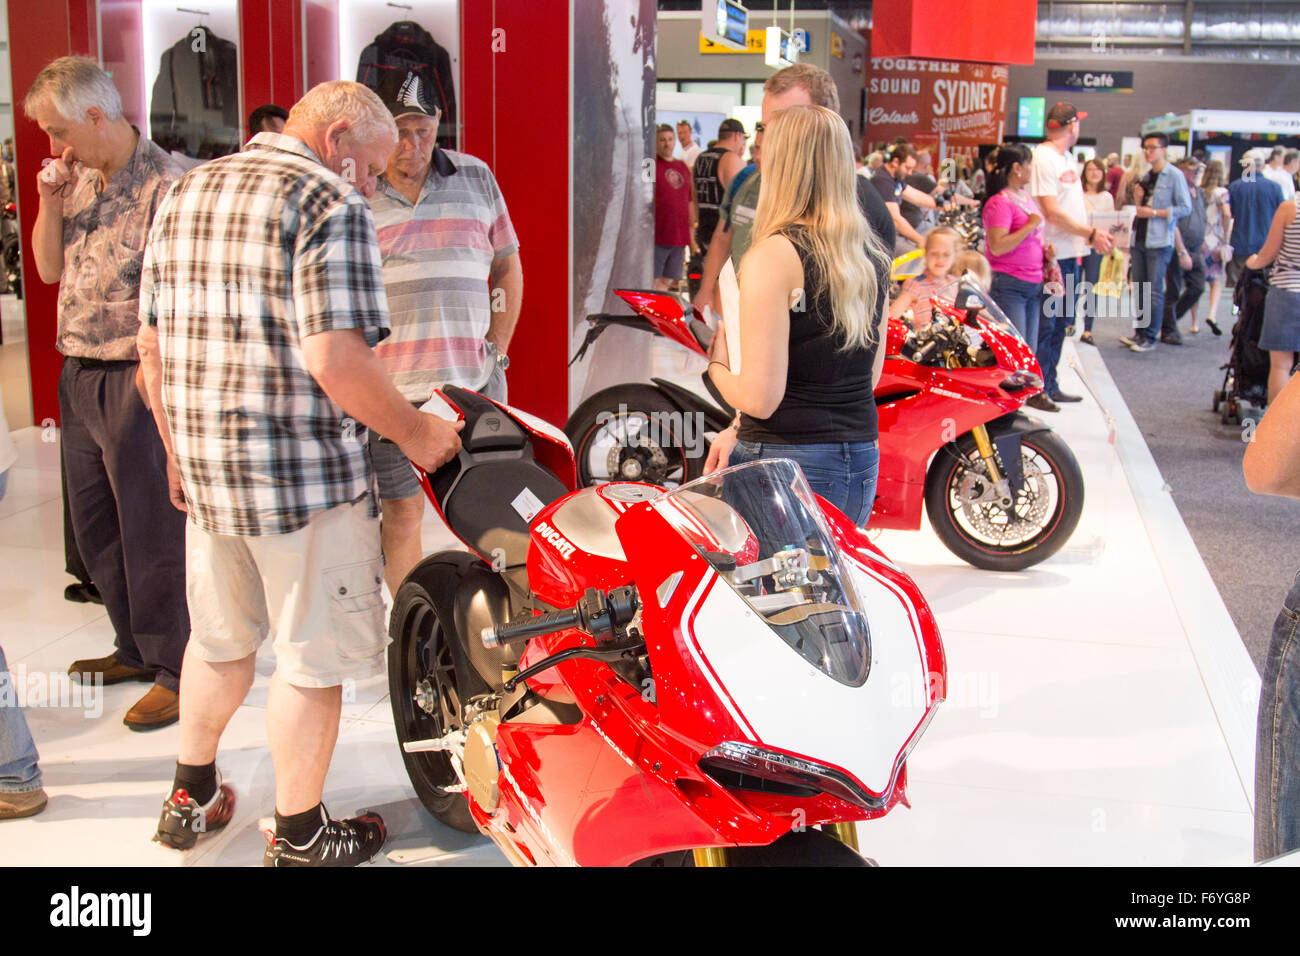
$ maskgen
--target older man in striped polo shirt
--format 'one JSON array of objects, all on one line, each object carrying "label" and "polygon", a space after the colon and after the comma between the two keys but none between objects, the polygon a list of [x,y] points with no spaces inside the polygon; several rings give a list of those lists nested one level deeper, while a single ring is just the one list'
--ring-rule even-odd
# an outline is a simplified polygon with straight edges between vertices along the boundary
[{"label": "older man in striped polo shirt", "polygon": [[[375,349],[398,390],[413,403],[423,403],[440,384],[455,384],[503,402],[506,398],[507,348],[520,312],[523,282],[517,239],[502,195],[491,170],[480,160],[464,153],[442,150],[436,146],[440,110],[412,72],[388,106],[396,120],[400,140],[370,202],[380,245],[392,336]],[[408,461],[396,447],[371,433],[371,451],[378,479],[387,583],[393,594],[422,556],[420,533],[425,501]]]}]

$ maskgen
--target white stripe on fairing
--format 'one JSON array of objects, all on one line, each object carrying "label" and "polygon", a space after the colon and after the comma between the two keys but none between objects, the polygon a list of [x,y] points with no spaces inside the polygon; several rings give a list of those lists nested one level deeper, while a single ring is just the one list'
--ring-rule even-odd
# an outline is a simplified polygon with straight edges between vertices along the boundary
[{"label": "white stripe on fairing", "polygon": [[887,588],[898,597],[907,611],[918,649],[927,666],[927,673],[929,669],[928,655],[921,637],[921,627],[918,614],[913,603],[907,594],[886,578],[871,570],[865,563],[853,562],[854,567]]},{"label": "white stripe on fairing", "polygon": [[[704,659],[696,641],[691,619],[709,584],[718,576],[711,568],[704,576],[688,602],[682,616],[684,642],[689,652],[716,695],[739,726],[755,741],[759,739],[749,724],[736,708],[727,692],[723,689],[714,675],[711,667]],[[724,587],[725,583],[719,582]]]}]

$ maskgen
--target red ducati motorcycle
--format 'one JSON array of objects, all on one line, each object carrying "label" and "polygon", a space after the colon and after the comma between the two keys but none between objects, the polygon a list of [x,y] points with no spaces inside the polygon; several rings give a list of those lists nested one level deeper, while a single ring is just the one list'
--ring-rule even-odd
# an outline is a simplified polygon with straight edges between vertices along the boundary
[{"label": "red ducati motorcycle", "polygon": [[443,824],[488,836],[518,865],[866,865],[857,851],[855,822],[880,817],[905,800],[906,760],[944,698],[945,656],[934,619],[921,593],[843,515],[811,493],[797,465],[787,460],[753,462],[668,491],[644,483],[616,482],[578,490],[572,452],[562,432],[524,413],[448,386],[425,407],[465,421],[459,458],[421,479],[426,495],[470,551],[434,553],[412,571],[395,596],[388,669],[395,724],[408,774],[422,802]]},{"label": "red ducati motorcycle", "polygon": [[[1071,450],[1046,424],[1021,412],[1024,402],[1042,390],[1041,371],[1032,351],[993,300],[976,283],[963,278],[932,300],[934,322],[920,333],[902,320],[889,319],[883,373],[875,392],[879,416],[881,466],[869,528],[919,530],[923,507],[938,537],[953,553],[975,567],[1001,571],[1021,570],[1048,558],[1063,546],[1077,526],[1085,498],[1082,474]],[[584,484],[635,478],[662,484],[692,480],[701,474],[709,440],[735,417],[705,374],[702,381],[716,402],[662,379],[605,389],[581,404],[566,425]],[[610,324],[636,328],[662,335],[704,356],[712,333],[697,311],[668,293],[628,290],[617,293],[636,311],[636,315],[591,315],[588,333],[575,361]]]}]

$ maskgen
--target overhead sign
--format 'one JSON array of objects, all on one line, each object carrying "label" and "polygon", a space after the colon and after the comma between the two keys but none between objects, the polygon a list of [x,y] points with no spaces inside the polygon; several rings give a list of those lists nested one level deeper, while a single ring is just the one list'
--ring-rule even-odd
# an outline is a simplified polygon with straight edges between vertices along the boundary
[{"label": "overhead sign", "polygon": [[799,52],[796,39],[778,26],[770,26],[766,28],[765,49],[765,65],[778,69],[793,65],[797,59]]},{"label": "overhead sign", "polygon": [[[700,34],[699,53],[723,53],[758,54],[766,56],[768,47],[767,42],[767,35],[774,27],[748,30],[746,47],[734,49],[711,41],[705,36]],[[811,40],[806,30],[797,29],[792,33],[781,32],[783,49],[787,52],[792,52],[797,55],[789,58],[791,62],[795,62],[798,53],[807,53],[811,48]]]},{"label": "overhead sign", "polygon": [[1047,89],[1055,91],[1086,92],[1116,92],[1129,93],[1133,92],[1133,71],[1049,70],[1048,69]]},{"label": "overhead sign", "polygon": [[864,137],[871,142],[887,141],[902,135],[915,144],[936,145],[941,136],[953,146],[972,146],[1001,140],[1006,117],[1008,69],[1005,65],[902,58],[870,58],[866,74],[867,122]]}]

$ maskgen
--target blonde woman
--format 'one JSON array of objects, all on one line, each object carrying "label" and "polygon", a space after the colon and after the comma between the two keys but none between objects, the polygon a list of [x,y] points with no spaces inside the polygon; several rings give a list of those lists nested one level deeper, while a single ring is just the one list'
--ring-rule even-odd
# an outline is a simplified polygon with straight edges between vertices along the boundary
[{"label": "blonde woman", "polygon": [[778,111],[765,127],[762,181],[751,247],[742,261],[739,275],[741,368],[738,374],[730,370],[728,342],[720,327],[708,372],[723,397],[740,412],[739,429],[726,428],[711,449],[705,471],[763,458],[792,458],[802,466],[811,487],[859,525],[865,524],[872,507],[879,464],[877,416],[873,392],[882,364],[889,256],[858,211],[853,153],[848,129],[837,113],[819,106],[797,106]]}]

